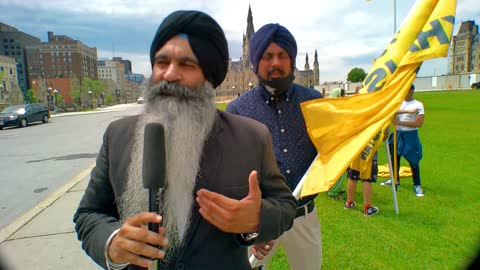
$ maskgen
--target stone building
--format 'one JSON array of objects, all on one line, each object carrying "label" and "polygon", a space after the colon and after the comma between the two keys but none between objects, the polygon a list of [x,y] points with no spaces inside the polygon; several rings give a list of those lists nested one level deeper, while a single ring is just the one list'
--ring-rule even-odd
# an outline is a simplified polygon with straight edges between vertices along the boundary
[{"label": "stone building", "polygon": [[478,29],[478,27],[472,19],[468,21],[462,22],[456,35],[453,36],[449,56],[449,74],[455,74],[476,73],[480,72],[480,35]]},{"label": "stone building", "polygon": [[23,104],[23,96],[21,92],[20,88],[18,84],[17,71],[17,64],[15,58],[7,56],[0,55],[0,110],[10,105],[15,104]]},{"label": "stone building", "polygon": [[[247,24],[246,33],[243,35],[242,56],[239,60],[234,60],[230,59],[228,72],[224,81],[217,89],[217,95],[221,96],[242,94],[256,85],[258,81],[256,75],[254,74],[251,60],[249,56],[249,43],[252,36],[255,32],[253,22],[251,7],[249,7],[247,18]],[[304,70],[298,70],[298,67],[294,69],[295,82],[302,85],[314,87],[314,86],[319,84],[319,67],[317,51],[315,51],[313,65],[313,69],[310,69],[310,66],[308,58],[308,52],[306,55]]]}]

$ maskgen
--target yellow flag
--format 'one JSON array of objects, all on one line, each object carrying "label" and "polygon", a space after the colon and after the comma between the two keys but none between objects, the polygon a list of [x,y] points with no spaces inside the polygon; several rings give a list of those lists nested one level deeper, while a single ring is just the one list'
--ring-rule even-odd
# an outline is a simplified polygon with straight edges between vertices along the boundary
[{"label": "yellow flag", "polygon": [[453,29],[456,0],[421,0],[412,10],[406,22],[397,33],[383,54],[376,61],[364,82],[364,86],[359,92],[363,94],[350,97],[333,99],[328,98],[309,101],[301,104],[303,114],[305,118],[308,133],[318,152],[317,157],[304,177],[300,197],[327,191],[337,180],[353,160],[359,156],[368,159],[378,145],[366,146],[389,124],[391,119],[400,106],[411,85],[422,62],[426,60],[438,57],[446,57]]}]

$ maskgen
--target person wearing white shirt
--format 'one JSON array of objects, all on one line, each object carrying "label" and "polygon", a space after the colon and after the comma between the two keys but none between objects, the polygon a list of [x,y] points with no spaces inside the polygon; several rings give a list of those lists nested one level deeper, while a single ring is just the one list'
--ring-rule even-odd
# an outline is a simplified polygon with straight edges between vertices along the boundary
[{"label": "person wearing white shirt", "polygon": [[[418,133],[418,129],[424,124],[424,106],[421,102],[413,98],[415,88],[413,83],[393,121],[396,126],[397,134],[397,152],[398,156],[397,161],[397,176],[400,165],[400,158],[403,157],[408,161],[412,171],[413,187],[416,197],[424,197],[424,192],[421,185],[419,161],[422,159],[422,145]],[[393,136],[390,136],[389,143],[392,154],[393,152]],[[392,180],[388,180],[384,182],[380,185],[392,185]],[[398,181],[396,186],[400,185],[400,181]],[[392,165],[393,163],[393,154],[392,156]]]}]

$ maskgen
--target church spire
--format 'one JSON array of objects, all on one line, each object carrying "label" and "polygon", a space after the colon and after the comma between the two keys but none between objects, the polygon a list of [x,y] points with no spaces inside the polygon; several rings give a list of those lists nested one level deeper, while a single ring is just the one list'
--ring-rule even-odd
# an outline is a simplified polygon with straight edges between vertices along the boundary
[{"label": "church spire", "polygon": [[305,63],[304,70],[310,70],[309,61],[308,57],[308,53],[306,53]]},{"label": "church spire", "polygon": [[255,32],[253,22],[253,18],[250,4],[249,7],[247,19],[247,29],[246,36],[249,41],[250,39],[254,33]]},{"label": "church spire", "polygon": [[313,66],[314,80],[315,85],[319,85],[320,83],[320,74],[318,58],[317,50],[315,50]]},{"label": "church spire", "polygon": [[253,35],[255,32],[253,24],[253,18],[250,4],[249,7],[247,18],[247,28],[246,33],[243,38],[243,53],[242,57],[243,63],[243,67],[247,69],[251,67],[251,61],[249,55],[249,46],[250,40]]}]

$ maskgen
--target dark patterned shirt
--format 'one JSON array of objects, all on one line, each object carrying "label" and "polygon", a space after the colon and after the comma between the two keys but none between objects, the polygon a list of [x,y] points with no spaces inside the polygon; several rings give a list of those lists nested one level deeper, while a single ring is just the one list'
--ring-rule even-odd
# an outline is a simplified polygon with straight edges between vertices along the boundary
[{"label": "dark patterned shirt", "polygon": [[[293,191],[305,173],[317,154],[317,152],[306,131],[306,126],[300,106],[302,102],[322,97],[321,93],[312,89],[295,84],[293,84],[286,92],[276,99],[262,87],[258,86],[242,95],[229,104],[225,111],[257,120],[267,126],[271,133],[274,153],[279,167],[281,171],[286,177],[288,186]],[[312,200],[316,196],[310,196],[299,201],[299,207]]]}]

